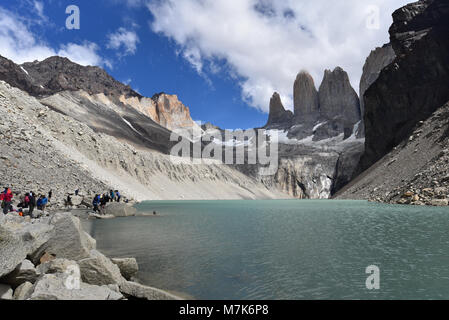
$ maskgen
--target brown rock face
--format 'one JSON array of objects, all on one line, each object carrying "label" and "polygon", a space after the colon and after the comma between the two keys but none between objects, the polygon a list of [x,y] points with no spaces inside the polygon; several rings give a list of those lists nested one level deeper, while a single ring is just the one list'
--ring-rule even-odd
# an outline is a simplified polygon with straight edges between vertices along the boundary
[{"label": "brown rock face", "polygon": [[266,126],[268,129],[274,126],[278,126],[287,127],[290,125],[293,118],[293,112],[285,110],[280,97],[278,93],[274,93],[270,101],[270,109],[268,122]]},{"label": "brown rock face", "polygon": [[319,103],[321,115],[326,119],[333,120],[338,118],[342,119],[350,125],[354,125],[361,120],[360,111],[360,106],[357,94],[351,85],[347,73],[338,66],[334,71],[326,70],[324,76],[322,83],[319,89]]},{"label": "brown rock face", "polygon": [[163,93],[156,95],[151,99],[155,102],[155,109],[157,117],[156,122],[165,127],[171,130],[182,128],[192,128],[195,124],[191,117],[189,108],[179,101],[177,95],[168,95]]},{"label": "brown rock face", "polygon": [[408,5],[396,11],[393,15],[393,24],[390,29],[390,39],[397,56],[393,63],[382,70],[377,80],[369,87],[364,96],[365,104],[366,151],[361,161],[359,172],[367,169],[409,136],[418,122],[426,119],[449,100],[449,2],[445,0],[423,0]]},{"label": "brown rock face", "polygon": [[309,73],[302,71],[298,75],[294,84],[294,110],[296,122],[300,122],[306,120],[315,119],[319,113],[319,107],[318,94],[313,79]]}]

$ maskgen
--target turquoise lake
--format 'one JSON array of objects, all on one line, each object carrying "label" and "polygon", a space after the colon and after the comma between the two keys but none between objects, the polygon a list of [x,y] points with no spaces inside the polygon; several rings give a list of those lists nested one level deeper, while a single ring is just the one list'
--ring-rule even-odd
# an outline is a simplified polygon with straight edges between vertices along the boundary
[{"label": "turquoise lake", "polygon": [[[142,203],[136,206],[140,212],[159,212],[157,217],[134,217],[92,221],[91,233],[97,240],[97,249],[112,257],[136,257],[140,267],[138,278],[145,284],[201,300],[280,299],[290,300],[305,299],[449,299],[449,208],[399,206],[371,203],[360,201],[320,201],[270,200],[266,201],[155,201]],[[365,283],[368,276],[366,269],[370,264],[380,268],[380,290],[368,290]]]}]

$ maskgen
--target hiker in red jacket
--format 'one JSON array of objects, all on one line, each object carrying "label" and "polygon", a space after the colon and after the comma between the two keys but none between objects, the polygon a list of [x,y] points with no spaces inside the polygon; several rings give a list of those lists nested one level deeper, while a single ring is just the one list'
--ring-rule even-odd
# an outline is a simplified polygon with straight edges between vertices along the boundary
[{"label": "hiker in red jacket", "polygon": [[12,200],[13,196],[12,192],[9,188],[5,188],[4,192],[0,195],[0,199],[2,202],[3,213],[6,215],[10,210]]}]

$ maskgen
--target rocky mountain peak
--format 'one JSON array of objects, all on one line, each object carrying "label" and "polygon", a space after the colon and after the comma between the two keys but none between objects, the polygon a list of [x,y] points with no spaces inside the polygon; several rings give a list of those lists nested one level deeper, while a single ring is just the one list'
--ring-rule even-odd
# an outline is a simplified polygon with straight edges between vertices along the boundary
[{"label": "rocky mountain peak", "polygon": [[354,124],[360,121],[361,117],[360,110],[360,105],[358,95],[352,87],[350,83],[348,75],[342,68],[336,67],[333,71],[329,70],[325,71],[323,80],[319,89],[318,95],[319,99],[320,112],[323,117],[330,120],[337,118],[344,118],[349,124]]},{"label": "rocky mountain peak", "polygon": [[82,66],[63,57],[55,56],[46,59],[40,62],[36,61],[31,63],[25,63],[20,66],[28,76],[30,82],[42,89],[37,92],[33,91],[28,93],[33,95],[54,94],[58,92],[83,90],[91,94],[97,94],[102,93],[106,95],[118,96],[122,95],[131,96],[141,96],[128,86],[117,81],[113,78],[104,70],[98,67],[90,66]]},{"label": "rocky mountain peak", "polygon": [[270,101],[270,109],[268,122],[266,126],[268,128],[275,126],[288,126],[292,120],[294,115],[291,111],[286,111],[282,103],[280,95],[276,91],[272,97]]},{"label": "rocky mountain peak", "polygon": [[309,73],[305,71],[301,71],[297,76],[294,85],[294,111],[297,121],[303,121],[307,119],[314,118],[318,115],[319,109],[318,93],[316,89],[314,81],[312,77]]}]

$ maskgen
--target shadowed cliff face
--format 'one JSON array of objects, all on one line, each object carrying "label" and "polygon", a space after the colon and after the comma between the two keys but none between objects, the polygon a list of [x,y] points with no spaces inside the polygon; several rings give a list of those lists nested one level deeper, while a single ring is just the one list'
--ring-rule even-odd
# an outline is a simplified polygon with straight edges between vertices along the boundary
[{"label": "shadowed cliff face", "polygon": [[359,172],[367,169],[410,135],[417,122],[427,119],[437,109],[449,100],[449,2],[445,0],[426,0],[410,4],[396,11],[393,15],[394,22],[390,29],[390,40],[397,57],[390,65],[383,69],[378,78],[369,88],[364,95],[365,105],[366,151],[360,163]]}]

